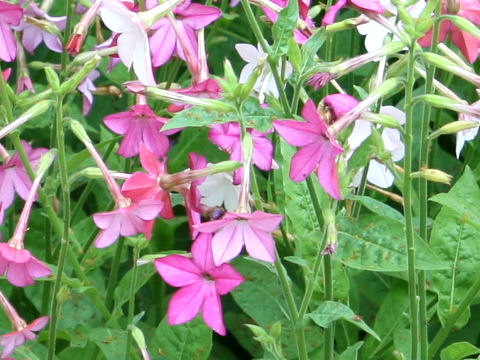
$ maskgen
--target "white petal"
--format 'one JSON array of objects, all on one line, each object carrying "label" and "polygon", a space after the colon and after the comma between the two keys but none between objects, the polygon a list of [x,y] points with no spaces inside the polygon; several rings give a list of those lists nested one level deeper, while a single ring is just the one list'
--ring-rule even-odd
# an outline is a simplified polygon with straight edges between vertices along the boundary
[{"label": "white petal", "polygon": [[243,60],[249,63],[252,63],[256,65],[258,64],[258,61],[261,56],[261,55],[258,49],[254,46],[250,44],[244,43],[240,43],[235,45],[235,47],[238,53]]},{"label": "white petal", "polygon": [[382,106],[380,109],[380,114],[390,115],[391,116],[397,120],[401,125],[405,124],[406,118],[406,116],[404,112],[393,106],[388,105],[390,106]]},{"label": "white petal", "polygon": [[394,180],[394,176],[388,168],[384,165],[375,160],[371,160],[369,164],[369,168],[367,176],[368,181],[376,186],[383,188],[389,188],[393,184]]},{"label": "white petal", "polygon": [[405,153],[405,147],[401,139],[400,132],[396,129],[385,128],[382,134],[382,138],[384,143],[385,149],[391,152],[393,161],[399,161],[404,157]]},{"label": "white petal", "polygon": [[363,120],[356,120],[355,123],[354,128],[351,134],[348,139],[348,144],[350,149],[353,150],[359,147],[362,142],[371,134],[371,126],[370,122]]}]

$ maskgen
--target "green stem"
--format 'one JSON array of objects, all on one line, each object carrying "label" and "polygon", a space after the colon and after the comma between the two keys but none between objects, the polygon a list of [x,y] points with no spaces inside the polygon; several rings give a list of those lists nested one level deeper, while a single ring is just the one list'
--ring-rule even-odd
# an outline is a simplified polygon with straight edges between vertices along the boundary
[{"label": "green stem", "polygon": [[404,200],[405,232],[405,237],[407,248],[408,293],[409,299],[410,324],[411,338],[411,360],[417,360],[418,342],[418,318],[417,281],[417,275],[415,265],[415,258],[414,235],[412,205],[412,181],[411,177],[413,154],[413,95],[415,64],[414,42],[412,43],[409,50],[409,55],[407,77],[407,83],[405,89],[405,101],[406,123],[404,139],[405,143],[404,173],[403,196]]},{"label": "green stem", "polygon": [[68,62],[68,54],[66,48],[66,44],[67,46],[72,30],[72,21],[74,10],[74,1],[70,0],[66,0],[66,12],[67,16],[66,25],[63,38],[63,47],[61,57],[61,74],[62,78],[67,77],[65,73]]},{"label": "green stem", "polygon": [[[419,291],[419,296],[420,300],[419,305],[420,348],[420,359],[424,360],[428,359],[428,326],[427,303],[426,276],[425,271],[420,271],[418,275]],[[429,131],[432,112],[432,106],[425,104],[421,131],[419,168],[429,168]],[[419,231],[420,235],[424,241],[428,242],[428,229],[427,225],[428,213],[428,183],[426,178],[419,178],[419,185],[420,219],[420,227]],[[433,84],[436,68],[432,65],[427,68],[427,75],[425,87],[425,94],[431,94],[434,90]],[[436,54],[440,27],[436,21],[434,26],[431,51]],[[436,13],[437,15],[441,14],[442,2],[438,2]]]},{"label": "green stem", "polygon": [[[333,283],[332,266],[332,262],[331,255],[324,255],[324,273],[325,291],[325,295],[324,297],[325,301],[333,301]],[[334,342],[335,330],[334,332],[335,325],[334,321],[330,326],[325,329],[324,346],[324,360],[333,360],[334,354]]]},{"label": "green stem", "polygon": [[429,359],[433,358],[449,334],[458,319],[472,302],[477,295],[480,290],[480,277],[479,276],[475,282],[472,285],[458,306],[455,312],[451,313],[447,319],[444,327],[439,330],[430,344],[429,351]]},{"label": "green stem", "polygon": [[139,257],[140,249],[137,245],[132,252],[134,252],[132,274],[130,286],[129,301],[128,309],[127,334],[125,357],[125,360],[130,360],[130,355],[132,343],[132,335],[130,327],[133,323],[134,314],[135,310],[135,302],[136,286],[138,271],[137,261]]},{"label": "green stem", "polygon": [[106,293],[106,297],[105,304],[108,309],[112,310],[113,302],[113,298],[115,287],[117,282],[120,264],[122,251],[124,246],[125,239],[122,235],[116,244],[116,249],[111,269],[109,276],[107,288]]},{"label": "green stem", "polygon": [[55,353],[57,329],[57,323],[61,310],[61,305],[57,299],[57,295],[60,290],[69,244],[70,209],[70,194],[68,180],[68,175],[63,124],[63,96],[57,95],[56,120],[55,124],[57,144],[58,151],[57,158],[59,166],[60,180],[62,191],[63,217],[63,234],[61,241],[58,263],[57,264],[57,276],[54,284],[51,302],[50,311],[49,346],[48,359],[53,360]]}]

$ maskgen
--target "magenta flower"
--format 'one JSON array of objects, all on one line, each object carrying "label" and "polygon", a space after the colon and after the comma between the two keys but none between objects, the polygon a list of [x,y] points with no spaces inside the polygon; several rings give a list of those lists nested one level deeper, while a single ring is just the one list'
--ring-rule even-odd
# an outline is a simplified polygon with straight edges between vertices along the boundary
[{"label": "magenta flower", "polygon": [[[439,42],[444,42],[449,34],[453,44],[457,46],[470,63],[474,63],[477,59],[480,47],[480,40],[470,33],[462,30],[456,26],[449,20],[443,20],[440,25]],[[455,2],[457,9],[449,9],[447,1],[443,1],[443,6],[442,13],[447,14],[454,14],[469,20],[475,24],[480,26],[480,3],[476,0],[459,0]],[[425,36],[419,39],[419,44],[424,47],[431,46],[432,38],[432,29],[430,29]]]},{"label": "magenta flower", "polygon": [[[236,161],[243,162],[243,155],[241,139],[241,131],[239,123],[234,122],[224,123],[225,124],[212,125],[209,134],[209,139],[215,144],[223,150],[230,153],[230,159]],[[273,144],[266,136],[269,132],[263,133],[253,129],[246,130],[251,134],[253,142],[253,163],[262,170],[267,171],[272,170],[273,150]],[[241,168],[235,172],[235,183],[239,184],[241,177]]]},{"label": "magenta flower", "polygon": [[167,135],[160,130],[168,120],[158,116],[152,111],[148,105],[133,105],[129,111],[109,115],[104,118],[104,122],[107,127],[115,133],[125,135],[120,145],[118,153],[125,157],[133,157],[139,153],[140,143],[144,143],[149,150],[157,157],[162,157],[167,154],[169,147],[169,141]]},{"label": "magenta flower", "polygon": [[212,243],[211,236],[202,233],[194,242],[191,250],[193,258],[177,255],[172,255],[156,259],[155,264],[157,271],[168,284],[175,287],[182,287],[173,296],[170,301],[167,314],[169,325],[176,325],[191,321],[201,310],[204,322],[217,333],[221,335],[227,335],[223,320],[222,306],[220,296],[230,292],[244,281],[243,277],[229,264],[214,265],[212,255]]},{"label": "magenta flower", "polygon": [[[50,50],[60,53],[62,52],[62,43],[59,37],[49,32],[41,27],[22,19],[19,26],[15,27],[15,31],[22,31],[22,42],[24,47],[28,52],[33,53],[36,48],[43,41]],[[52,23],[60,30],[65,30],[67,16],[55,17],[50,16],[33,2],[31,2],[25,10],[25,15]],[[23,4],[28,1],[23,0],[19,3]]]},{"label": "magenta flower", "polygon": [[254,258],[269,262],[275,262],[275,242],[271,234],[279,225],[283,219],[283,215],[279,214],[271,214],[260,211],[256,211],[253,213],[237,213],[227,212],[222,219],[203,223],[193,227],[201,233],[215,233],[212,240],[212,246],[214,262],[217,265],[227,262],[239,255],[242,249],[244,244],[249,255]]},{"label": "magenta flower", "polygon": [[302,147],[292,158],[290,172],[290,177],[294,182],[304,181],[316,168],[318,178],[320,183],[328,194],[336,199],[341,199],[336,158],[339,154],[343,153],[343,149],[330,134],[324,120],[319,115],[313,101],[309,99],[302,110],[302,115],[307,122],[301,122],[293,120],[274,121],[274,128],[290,145]]},{"label": "magenta flower", "polygon": [[44,277],[51,274],[51,269],[46,265],[35,257],[27,250],[22,248],[18,248],[11,245],[12,239],[7,243],[0,243],[0,274],[6,275],[8,281],[15,286],[19,287],[23,287],[34,284],[34,279]]},{"label": "magenta flower", "polygon": [[[191,67],[195,68],[199,66],[198,55],[198,45],[196,31],[205,27],[221,17],[221,11],[217,8],[195,3],[188,1],[184,1],[181,5],[177,6],[173,11],[176,16],[175,24],[166,17],[162,18],[151,27],[154,32],[149,41],[153,57],[152,60],[155,67],[163,66],[173,55],[177,55],[183,60],[189,62]],[[158,4],[158,1],[147,0],[147,7],[151,8]]]},{"label": "magenta flower", "polygon": [[[203,98],[216,99],[221,98],[220,93],[222,89],[217,81],[213,79],[209,79],[193,85],[187,88],[181,89],[170,89],[170,91],[185,95],[199,98]],[[166,109],[170,112],[177,112],[191,107],[192,105],[185,104],[179,103],[173,103]]]},{"label": "magenta flower", "polygon": [[322,25],[325,26],[333,24],[335,22],[338,12],[344,7],[348,5],[353,5],[361,11],[369,11],[377,13],[383,13],[384,9],[380,1],[378,0],[338,0],[336,4],[330,7],[322,20]]},{"label": "magenta flower", "polygon": [[[15,153],[14,155],[6,159],[0,167],[0,202],[3,203],[4,209],[7,209],[13,203],[15,192],[23,199],[26,200],[28,195],[29,190],[32,184],[32,182],[24,166],[18,153]],[[48,149],[42,148],[33,149],[27,142],[22,141],[23,146],[29,158],[31,166],[35,170],[41,157]]]},{"label": "magenta flower", "polygon": [[48,324],[49,320],[49,316],[44,316],[34,320],[31,324],[26,325],[24,321],[22,320],[25,325],[24,327],[20,327],[15,331],[2,335],[0,344],[2,345],[3,349],[2,356],[1,354],[2,359],[7,357],[14,353],[15,348],[21,346],[29,340],[33,340],[37,338],[37,335],[34,333],[41,330]]},{"label": "magenta flower", "polygon": [[17,52],[16,41],[11,27],[19,25],[23,15],[23,10],[20,6],[11,4],[0,0],[0,59],[7,62],[11,62],[15,59]]},{"label": "magenta flower", "polygon": [[97,213],[92,216],[95,223],[101,230],[94,241],[94,245],[98,248],[104,248],[109,246],[115,242],[119,236],[123,236],[127,237],[142,233],[146,234],[147,240],[151,235],[151,228],[147,226],[147,222],[155,219],[162,209],[164,205],[160,200],[148,199],[126,206],[119,206],[114,210],[109,212]]},{"label": "magenta flower", "polygon": [[331,94],[326,96],[323,101],[325,105],[326,105],[333,116],[330,121],[334,122],[347,112],[354,108],[359,103],[357,99],[350,95],[337,93],[335,94]]}]

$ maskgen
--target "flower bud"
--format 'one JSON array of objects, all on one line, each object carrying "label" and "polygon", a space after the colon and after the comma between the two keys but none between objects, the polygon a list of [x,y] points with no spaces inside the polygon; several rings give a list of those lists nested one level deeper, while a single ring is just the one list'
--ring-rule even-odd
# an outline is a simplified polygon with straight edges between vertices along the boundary
[{"label": "flower bud", "polygon": [[455,134],[461,131],[473,128],[478,127],[480,126],[480,123],[476,122],[463,120],[458,120],[460,121],[454,121],[447,124],[443,126],[442,127],[431,134],[430,133],[429,139],[432,140],[436,138],[441,135],[451,134]]},{"label": "flower bud", "polygon": [[129,328],[131,332],[132,336],[139,347],[141,349],[147,349],[145,339],[143,333],[139,328],[134,325],[129,325]]},{"label": "flower bud", "polygon": [[421,171],[411,173],[411,178],[417,178],[421,177],[426,179],[429,181],[443,183],[449,185],[450,185],[452,178],[452,176],[442,171],[437,169],[424,168],[420,170]]},{"label": "flower bud", "polygon": [[47,81],[51,87],[54,93],[58,93],[60,90],[60,81],[58,75],[54,70],[52,67],[45,67],[44,70],[46,75]]},{"label": "flower bud", "polygon": [[41,178],[51,165],[57,153],[57,149],[52,149],[50,150],[44,154],[42,156],[39,162],[38,167],[36,171],[36,178]]},{"label": "flower bud", "polygon": [[76,90],[76,89],[92,70],[94,70],[101,59],[102,58],[98,56],[94,56],[91,60],[87,61],[75,74],[60,86],[60,90],[62,94],[67,94]]},{"label": "flower bud", "polygon": [[82,143],[87,144],[91,144],[91,141],[85,129],[81,123],[75,120],[70,120],[70,126],[72,131],[78,139],[82,141]]},{"label": "flower bud", "polygon": [[392,116],[384,114],[375,113],[369,112],[368,111],[362,115],[362,120],[364,120],[368,121],[372,123],[378,124],[383,126],[389,128],[401,129],[402,127],[398,120]]},{"label": "flower bud", "polygon": [[426,52],[421,55],[428,61],[428,62],[435,66],[452,73],[470,82],[476,86],[476,87],[480,87],[480,76],[474,73],[463,68],[451,61],[447,59],[443,56],[432,53]]},{"label": "flower bud", "polygon": [[53,103],[52,101],[48,100],[43,100],[36,104],[25,112],[18,118],[0,130],[0,139],[9,134],[13,131],[32,118],[40,115],[47,111]]},{"label": "flower bud", "polygon": [[455,111],[459,113],[472,116],[476,118],[480,118],[480,109],[476,107],[469,105],[465,103],[460,103],[454,100],[443,96],[430,94],[421,95],[416,98],[418,100],[423,100],[428,104],[435,107],[447,109]]}]

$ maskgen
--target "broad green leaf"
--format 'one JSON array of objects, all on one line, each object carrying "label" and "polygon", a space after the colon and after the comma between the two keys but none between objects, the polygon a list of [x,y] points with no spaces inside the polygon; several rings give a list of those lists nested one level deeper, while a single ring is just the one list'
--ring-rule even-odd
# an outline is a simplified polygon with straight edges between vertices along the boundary
[{"label": "broad green leaf", "polygon": [[352,195],[347,198],[356,201],[358,201],[366,208],[378,215],[384,217],[401,222],[405,221],[402,213],[388,205],[387,204],[367,196]]},{"label": "broad green leaf", "polygon": [[458,342],[448,346],[441,351],[440,356],[440,360],[460,360],[466,357],[471,355],[475,355],[480,353],[480,349],[477,347],[467,342]]},{"label": "broad green leaf", "polygon": [[212,346],[212,330],[202,322],[201,316],[197,316],[194,320],[184,324],[173,326],[169,325],[165,317],[158,327],[148,348],[151,354],[156,354],[167,355],[169,360],[192,360],[190,359],[202,360],[207,359],[210,353]]},{"label": "broad green leaf", "polygon": [[315,56],[318,51],[323,45],[326,39],[326,31],[324,27],[322,27],[315,32],[315,34],[310,37],[305,44],[303,44],[301,49],[303,61],[303,71],[307,70],[307,69],[313,65],[314,60]]},{"label": "broad green leaf", "polygon": [[316,324],[324,328],[328,328],[331,324],[333,322],[341,319],[347,321],[363,330],[375,338],[379,341],[381,341],[380,337],[376,334],[374,330],[372,329],[357,315],[348,306],[338,302],[332,301],[324,301],[316,310],[308,315]]},{"label": "broad green leaf", "polygon": [[357,360],[358,358],[358,352],[361,347],[362,347],[364,341],[360,341],[350,346],[344,351],[335,359],[340,360]]},{"label": "broad green leaf", "polygon": [[402,359],[411,360],[411,337],[409,329],[397,329],[394,333],[394,345],[395,351],[399,353],[397,358]]},{"label": "broad green leaf", "polygon": [[455,186],[455,190],[452,189],[449,193],[440,193],[429,199],[449,208],[455,212],[460,216],[462,221],[467,223],[480,229],[480,191],[476,182],[473,174],[469,167],[466,168],[464,173]]},{"label": "broad green leaf", "polygon": [[[346,265],[358,269],[373,271],[407,271],[407,262],[406,245],[404,233],[404,225],[397,221],[375,215],[362,215],[359,219],[354,220],[346,218],[337,218],[339,231],[338,236],[338,248],[335,257]],[[416,265],[417,269],[426,270],[444,269],[448,266],[433,252],[432,248],[417,236],[415,238],[415,247]]]},{"label": "broad green leaf", "polygon": [[126,341],[127,337],[125,331],[123,331],[105,328],[94,328],[89,334],[90,340],[94,342],[100,349],[107,360],[113,360],[124,359],[125,357]]},{"label": "broad green leaf", "polygon": [[[430,244],[448,265],[448,269],[432,272],[432,289],[438,294],[437,314],[442,324],[444,324],[449,315],[455,310],[475,280],[480,270],[480,229],[465,220],[469,215],[462,213],[463,209],[470,214],[480,214],[480,191],[471,171],[467,168],[462,176],[447,194],[442,197],[447,201],[448,205],[444,205],[434,221],[431,236]],[[469,308],[454,325],[458,329],[465,325],[469,317]],[[462,211],[457,208],[453,209],[462,200],[465,204]]]},{"label": "broad green leaf", "polygon": [[287,53],[288,49],[288,42],[290,38],[292,38],[294,29],[295,29],[299,14],[298,5],[298,1],[289,1],[287,6],[278,14],[278,18],[273,26],[272,33],[274,42],[270,50],[270,55],[275,62],[282,56]]}]

